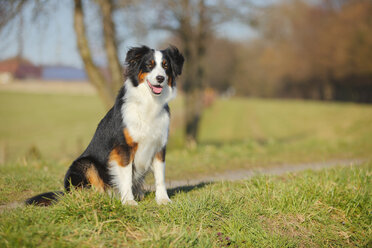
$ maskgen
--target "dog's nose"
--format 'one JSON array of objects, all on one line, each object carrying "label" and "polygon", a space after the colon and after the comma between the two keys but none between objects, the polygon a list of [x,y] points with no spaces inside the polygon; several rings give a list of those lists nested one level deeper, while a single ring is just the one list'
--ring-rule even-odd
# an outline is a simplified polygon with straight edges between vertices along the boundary
[{"label": "dog's nose", "polygon": [[160,76],[160,75],[156,77],[156,79],[158,83],[162,83],[164,81],[165,77],[164,76]]}]

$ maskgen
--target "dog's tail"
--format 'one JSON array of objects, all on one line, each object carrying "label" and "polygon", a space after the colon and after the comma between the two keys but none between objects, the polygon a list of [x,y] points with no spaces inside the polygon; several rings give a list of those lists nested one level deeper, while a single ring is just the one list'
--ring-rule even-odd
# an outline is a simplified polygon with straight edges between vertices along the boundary
[{"label": "dog's tail", "polygon": [[44,206],[48,206],[52,204],[57,201],[58,201],[58,198],[64,195],[64,192],[60,191],[55,191],[53,192],[49,192],[40,194],[26,200],[25,204],[27,205]]}]

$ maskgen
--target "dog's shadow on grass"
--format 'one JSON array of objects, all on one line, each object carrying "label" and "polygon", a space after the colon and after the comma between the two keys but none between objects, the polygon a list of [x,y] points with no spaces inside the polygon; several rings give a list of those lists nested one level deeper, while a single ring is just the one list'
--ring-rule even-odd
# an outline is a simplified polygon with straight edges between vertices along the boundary
[{"label": "dog's shadow on grass", "polygon": [[[204,187],[208,185],[212,184],[212,182],[203,182],[194,185],[190,185],[180,186],[172,188],[168,188],[167,191],[169,197],[171,198],[177,194],[180,193],[187,193]],[[150,190],[146,190],[145,195],[146,196],[154,192],[153,190],[149,189]]]},{"label": "dog's shadow on grass", "polygon": [[211,184],[213,184],[210,182],[204,182],[194,185],[190,185],[182,186],[171,188],[167,190],[169,197],[172,197],[179,193],[187,193],[191,191],[199,189]]}]

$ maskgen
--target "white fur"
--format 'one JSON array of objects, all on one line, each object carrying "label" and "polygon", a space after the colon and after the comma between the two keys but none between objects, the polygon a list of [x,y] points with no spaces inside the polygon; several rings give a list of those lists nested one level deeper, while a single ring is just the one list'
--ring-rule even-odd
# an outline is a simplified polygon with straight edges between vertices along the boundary
[{"label": "white fur", "polygon": [[[168,77],[162,66],[162,53],[156,50],[154,55],[156,65],[153,69],[145,78],[145,82],[140,83],[137,87],[134,87],[130,79],[126,79],[125,86],[126,92],[124,96],[124,103],[121,110],[123,117],[124,125],[127,129],[134,142],[138,143],[138,147],[134,159],[135,170],[132,176],[132,165],[121,168],[117,165],[110,166],[113,168],[111,173],[114,177],[114,183],[119,191],[123,203],[133,200],[132,184],[141,181],[153,164],[156,181],[156,201],[160,204],[170,201],[166,191],[164,179],[165,163],[160,163],[153,157],[167,144],[169,124],[169,116],[164,107],[166,103],[175,97],[176,91],[168,85]],[[158,84],[155,77],[160,75],[166,77],[162,85],[163,89],[160,95],[154,95],[146,81],[147,80],[154,85]]]},{"label": "white fur", "polygon": [[153,168],[155,180],[155,187],[156,191],[155,192],[156,196],[155,197],[158,204],[166,204],[171,201],[168,196],[166,189],[165,180],[165,162],[163,162],[155,158],[153,162]]},{"label": "white fur", "polygon": [[110,172],[113,176],[113,183],[115,187],[119,192],[120,194],[121,202],[124,204],[133,205],[137,205],[136,201],[135,203],[134,196],[132,190],[132,163],[124,167],[120,166],[114,161],[110,162],[110,167],[111,171]]}]

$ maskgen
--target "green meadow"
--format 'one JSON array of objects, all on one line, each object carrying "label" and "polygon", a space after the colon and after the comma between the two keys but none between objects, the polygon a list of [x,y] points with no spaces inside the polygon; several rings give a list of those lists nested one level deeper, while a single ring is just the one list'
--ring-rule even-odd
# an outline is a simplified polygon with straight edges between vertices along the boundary
[{"label": "green meadow", "polygon": [[[123,206],[117,198],[111,198],[106,194],[101,194],[92,190],[76,191],[62,198],[60,202],[50,207],[19,207],[13,210],[5,210],[0,213],[0,247],[7,247],[226,247],[370,247],[372,234],[371,225],[372,186],[371,181],[372,164],[368,163],[357,167],[339,167],[318,172],[307,171],[295,174],[288,174],[281,176],[257,176],[249,180],[234,182],[222,182],[211,184],[201,184],[195,187],[183,187],[169,190],[172,203],[166,206],[157,206],[154,200],[154,193],[149,193],[137,207]],[[5,185],[12,184],[13,191],[27,191],[31,193],[33,189],[39,189],[36,183],[46,184],[41,189],[58,185],[50,173],[39,169],[44,175],[36,180],[36,173],[23,179],[12,173],[5,179]]]},{"label": "green meadow", "polygon": [[[167,176],[171,179],[192,178],[233,169],[247,169],[298,163],[348,159],[367,159],[372,157],[372,106],[349,103],[333,103],[286,100],[267,100],[234,98],[227,100],[218,100],[206,110],[202,120],[199,136],[200,145],[193,149],[184,149],[183,144],[182,97],[178,97],[171,105],[172,118],[169,144],[167,154]],[[66,170],[69,165],[85,148],[93,135],[98,122],[103,118],[105,111],[97,97],[60,94],[37,94],[0,92],[0,161],[6,164],[10,162],[25,163],[36,160],[51,163]]]},{"label": "green meadow", "polygon": [[[46,94],[6,92],[1,91],[0,99],[0,247],[73,247],[78,245],[84,247],[228,247],[368,247],[371,243],[371,211],[372,105],[291,100],[270,100],[237,98],[217,100],[203,115],[199,136],[199,146],[187,149],[183,146],[182,95],[171,104],[172,119],[167,157],[166,176],[168,180],[187,179],[210,176],[232,170],[268,168],[312,162],[339,161],[340,167],[315,172],[309,171],[273,176],[256,176],[248,180],[187,186],[169,190],[173,203],[165,207],[158,207],[155,203],[153,193],[148,193],[138,207],[122,206],[117,199],[90,190],[73,192],[52,207],[44,208],[16,206],[14,202],[19,202],[37,193],[62,189],[62,180],[69,165],[86,147],[105,111],[97,97],[62,94]],[[360,159],[365,161],[362,165],[353,167],[347,166],[347,159]]]}]

